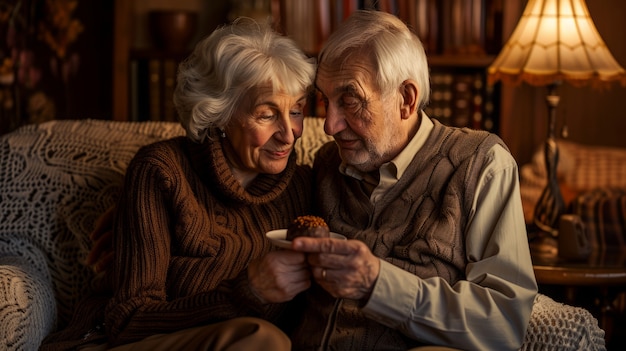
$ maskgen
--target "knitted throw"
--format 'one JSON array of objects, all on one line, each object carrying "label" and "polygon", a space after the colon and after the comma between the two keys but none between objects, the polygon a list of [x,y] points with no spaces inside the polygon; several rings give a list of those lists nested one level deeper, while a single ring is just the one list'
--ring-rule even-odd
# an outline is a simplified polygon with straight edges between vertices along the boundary
[{"label": "knitted throw", "polygon": [[557,302],[545,295],[538,294],[534,302],[530,320],[525,336],[521,351],[576,351],[580,350],[591,351],[601,351],[606,350],[604,337],[606,332],[599,328],[597,320],[585,309],[567,305]]},{"label": "knitted throw", "polygon": [[[33,349],[50,330],[62,327],[68,321],[75,304],[90,291],[91,271],[82,264],[91,245],[88,235],[99,215],[114,204],[122,184],[122,177],[128,163],[140,146],[150,142],[185,133],[178,124],[130,123],[87,120],[79,123],[56,121],[37,126],[30,125],[0,138],[0,252],[2,277],[0,281],[0,294],[7,293],[8,298],[0,297],[0,307],[2,311],[0,338],[7,345],[0,345],[0,349]],[[36,318],[23,320],[30,314]],[[18,263],[9,266],[7,260]],[[46,313],[36,313],[40,309]]]}]

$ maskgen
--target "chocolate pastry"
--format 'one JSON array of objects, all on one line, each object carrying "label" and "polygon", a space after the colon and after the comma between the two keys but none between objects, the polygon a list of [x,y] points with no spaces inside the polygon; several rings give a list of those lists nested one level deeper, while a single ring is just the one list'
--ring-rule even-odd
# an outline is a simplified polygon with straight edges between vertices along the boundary
[{"label": "chocolate pastry", "polygon": [[327,224],[322,218],[315,216],[308,215],[306,216],[299,216],[292,222],[288,228],[286,236],[286,240],[290,241],[297,237],[304,236],[313,237],[326,238],[330,236],[329,228]]}]

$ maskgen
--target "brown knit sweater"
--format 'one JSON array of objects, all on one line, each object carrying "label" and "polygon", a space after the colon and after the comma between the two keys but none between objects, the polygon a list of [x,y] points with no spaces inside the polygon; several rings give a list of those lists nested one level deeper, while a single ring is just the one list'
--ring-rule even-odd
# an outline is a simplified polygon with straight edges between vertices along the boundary
[{"label": "brown knit sweater", "polygon": [[[327,220],[331,230],[365,242],[375,255],[422,278],[441,276],[451,284],[464,278],[466,260],[463,234],[486,152],[497,143],[503,144],[497,136],[483,132],[446,127],[434,120],[434,127],[424,146],[420,149],[397,184],[372,205],[360,182],[352,177],[342,175],[338,171],[341,161],[335,144],[328,144],[317,154],[314,167],[320,215]],[[366,317],[360,310],[358,300],[336,300],[323,290],[314,288],[307,293],[308,308],[301,323],[292,338],[296,350],[405,350],[420,344],[398,332]]]},{"label": "brown knit sweater", "polygon": [[[197,145],[183,136],[141,148],[128,168],[115,222],[114,247],[116,255],[113,272],[114,294],[106,306],[106,329],[110,346],[133,342],[154,334],[164,333],[241,316],[258,316],[279,323],[276,319],[285,307],[281,305],[261,305],[249,289],[246,270],[250,261],[269,252],[273,247],[265,235],[268,230],[286,228],[295,217],[309,212],[312,195],[310,169],[296,166],[293,154],[285,171],[278,175],[259,175],[245,190],[233,177],[223,153],[220,140]],[[64,334],[78,336],[87,327],[74,321],[74,333]],[[50,340],[63,340],[58,336]]]}]

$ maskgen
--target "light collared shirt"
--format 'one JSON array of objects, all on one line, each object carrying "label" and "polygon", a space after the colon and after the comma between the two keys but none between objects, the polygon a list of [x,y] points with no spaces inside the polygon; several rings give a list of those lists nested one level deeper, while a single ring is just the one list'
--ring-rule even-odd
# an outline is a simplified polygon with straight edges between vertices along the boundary
[{"label": "light collared shirt", "polygon": [[[424,342],[435,344],[449,344],[448,338],[454,338],[471,349],[489,350],[519,347],[516,343],[521,343],[513,332],[527,326],[511,325],[505,313],[498,313],[502,308],[527,311],[529,301],[537,291],[530,256],[520,194],[517,164],[510,153],[498,144],[488,150],[486,163],[480,176],[465,230],[467,266],[465,272],[466,278],[451,285],[439,277],[422,279],[384,260],[380,260],[380,272],[370,297],[362,311],[371,318]],[[422,112],[422,120],[419,130],[406,147],[399,155],[380,169],[380,182],[371,194],[371,200],[374,204],[389,188],[393,187],[402,176],[412,158],[424,144],[433,127],[432,121]],[[359,178],[351,167],[341,167],[344,174]],[[497,344],[495,339],[501,339],[512,341],[508,346]],[[493,338],[494,333],[512,333]],[[497,277],[511,277],[510,282]],[[494,331],[493,326],[509,326],[500,328]]]}]

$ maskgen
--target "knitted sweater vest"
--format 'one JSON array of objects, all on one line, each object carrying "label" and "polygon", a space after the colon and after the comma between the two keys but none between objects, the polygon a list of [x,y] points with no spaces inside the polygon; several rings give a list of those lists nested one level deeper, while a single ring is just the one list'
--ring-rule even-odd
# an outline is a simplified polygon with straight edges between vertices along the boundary
[{"label": "knitted sweater vest", "polygon": [[[504,145],[497,136],[486,132],[447,127],[434,120],[435,125],[425,144],[415,156],[399,181],[373,205],[358,180],[337,172],[341,161],[335,143],[327,144],[317,155],[314,166],[317,188],[317,207],[322,217],[326,219],[332,231],[365,242],[375,255],[421,278],[440,276],[451,284],[463,278],[466,264],[464,234],[479,175],[485,165],[485,153],[496,144]],[[303,350],[316,349],[351,350],[397,349],[401,350],[420,345],[417,341],[408,339],[398,332],[366,318],[359,310],[359,301],[334,299],[319,287],[308,295],[310,307],[306,313],[302,326],[294,335],[295,349]]]}]

